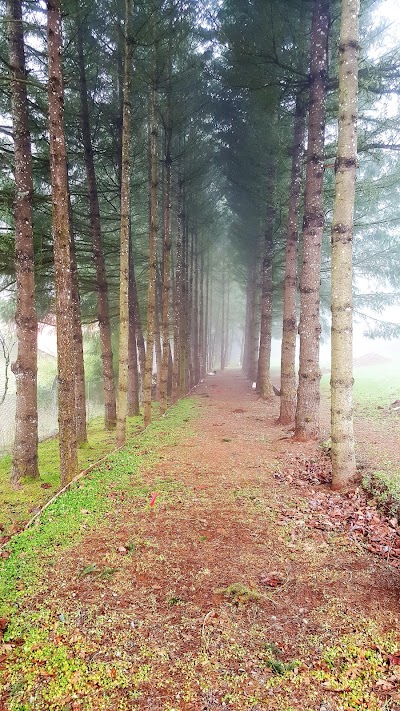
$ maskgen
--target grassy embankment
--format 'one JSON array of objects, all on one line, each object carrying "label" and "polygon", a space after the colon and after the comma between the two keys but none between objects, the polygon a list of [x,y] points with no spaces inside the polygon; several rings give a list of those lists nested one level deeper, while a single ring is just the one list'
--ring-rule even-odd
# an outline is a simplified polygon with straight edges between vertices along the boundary
[{"label": "grassy embankment", "polygon": [[[10,485],[10,476],[12,457],[8,455],[0,459],[0,527],[3,535],[8,535],[20,530],[29,519],[34,515],[35,511],[47,502],[60,487],[59,466],[59,450],[58,437],[43,441],[39,445],[39,464],[40,478],[34,481],[27,479],[23,481],[21,487],[16,489]],[[89,423],[88,430],[88,442],[79,447],[78,454],[79,468],[81,472],[115,449],[115,432],[105,431],[103,418],[96,418]],[[128,440],[140,431],[142,424],[142,417],[128,419],[127,434]]]}]

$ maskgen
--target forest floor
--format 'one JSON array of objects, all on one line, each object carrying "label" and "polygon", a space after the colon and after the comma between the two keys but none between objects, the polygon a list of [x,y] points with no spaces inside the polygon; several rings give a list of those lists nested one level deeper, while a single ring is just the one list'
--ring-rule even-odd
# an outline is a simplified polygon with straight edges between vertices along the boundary
[{"label": "forest floor", "polygon": [[[143,709],[201,711],[216,710],[338,711],[342,709],[400,709],[400,530],[397,519],[384,517],[360,489],[343,495],[329,490],[329,459],[316,443],[295,444],[286,428],[275,425],[280,399],[267,404],[259,399],[238,371],[209,377],[195,389],[194,394],[171,410],[171,423],[164,419],[132,445],[70,493],[76,517],[67,519],[68,499],[49,510],[38,528],[12,545],[6,562],[10,584],[3,596],[3,643],[0,647],[1,709],[12,711],[86,711]],[[364,460],[384,445],[385,426],[380,430],[370,422],[358,430]],[[97,503],[107,501],[99,518],[85,489],[90,488]],[[385,427],[390,448],[391,428]],[[148,453],[154,440],[157,452]]]}]

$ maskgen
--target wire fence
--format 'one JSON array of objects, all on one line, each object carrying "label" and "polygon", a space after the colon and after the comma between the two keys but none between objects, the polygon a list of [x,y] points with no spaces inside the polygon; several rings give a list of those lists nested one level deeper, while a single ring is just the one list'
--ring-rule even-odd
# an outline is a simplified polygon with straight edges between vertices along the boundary
[{"label": "wire fence", "polygon": [[[56,365],[56,358],[44,357],[40,365],[38,375],[38,430],[39,440],[43,440],[57,434],[58,430],[57,390]],[[15,434],[15,414],[16,406],[15,379],[13,374],[8,371],[8,384],[5,383],[6,379],[4,359],[0,359],[0,457],[6,455],[12,451]],[[86,408],[88,421],[103,414],[104,410],[103,395],[100,383],[92,382],[86,382]]]}]

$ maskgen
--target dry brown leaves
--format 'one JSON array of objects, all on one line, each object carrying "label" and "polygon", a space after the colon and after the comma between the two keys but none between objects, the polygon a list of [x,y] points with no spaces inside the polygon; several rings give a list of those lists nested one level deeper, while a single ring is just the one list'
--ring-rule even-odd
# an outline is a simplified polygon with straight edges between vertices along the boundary
[{"label": "dry brown leaves", "polygon": [[[302,511],[300,516],[307,519],[306,523],[308,527],[328,532],[347,532],[350,538],[364,544],[368,550],[385,558],[393,567],[400,567],[400,527],[397,517],[389,518],[379,511],[373,500],[369,499],[365,493],[359,489],[343,494],[329,491],[325,489],[318,491],[311,489],[308,501],[310,512],[306,517]],[[309,460],[302,456],[294,455],[289,455],[287,466],[281,471],[274,473],[275,479],[303,489],[309,485],[323,485],[331,482],[331,463],[329,457],[322,453]]]}]

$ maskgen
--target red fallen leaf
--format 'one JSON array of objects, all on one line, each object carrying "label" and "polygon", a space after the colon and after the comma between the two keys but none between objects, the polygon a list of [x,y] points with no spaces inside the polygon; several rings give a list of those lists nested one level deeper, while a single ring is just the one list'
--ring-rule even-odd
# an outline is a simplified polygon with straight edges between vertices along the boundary
[{"label": "red fallen leaf", "polygon": [[264,576],[260,576],[259,579],[260,584],[266,586],[274,588],[276,588],[284,584],[284,580],[275,573],[270,573]]},{"label": "red fallen leaf", "polygon": [[6,629],[8,625],[9,621],[8,619],[3,617],[4,618],[0,618],[0,632],[4,632]]},{"label": "red fallen leaf", "polygon": [[400,651],[399,651],[392,654],[388,654],[388,658],[390,666],[395,665],[400,665]]},{"label": "red fallen leaf", "polygon": [[159,492],[155,492],[152,496],[150,502],[150,507],[153,507],[158,496],[159,496]]}]

